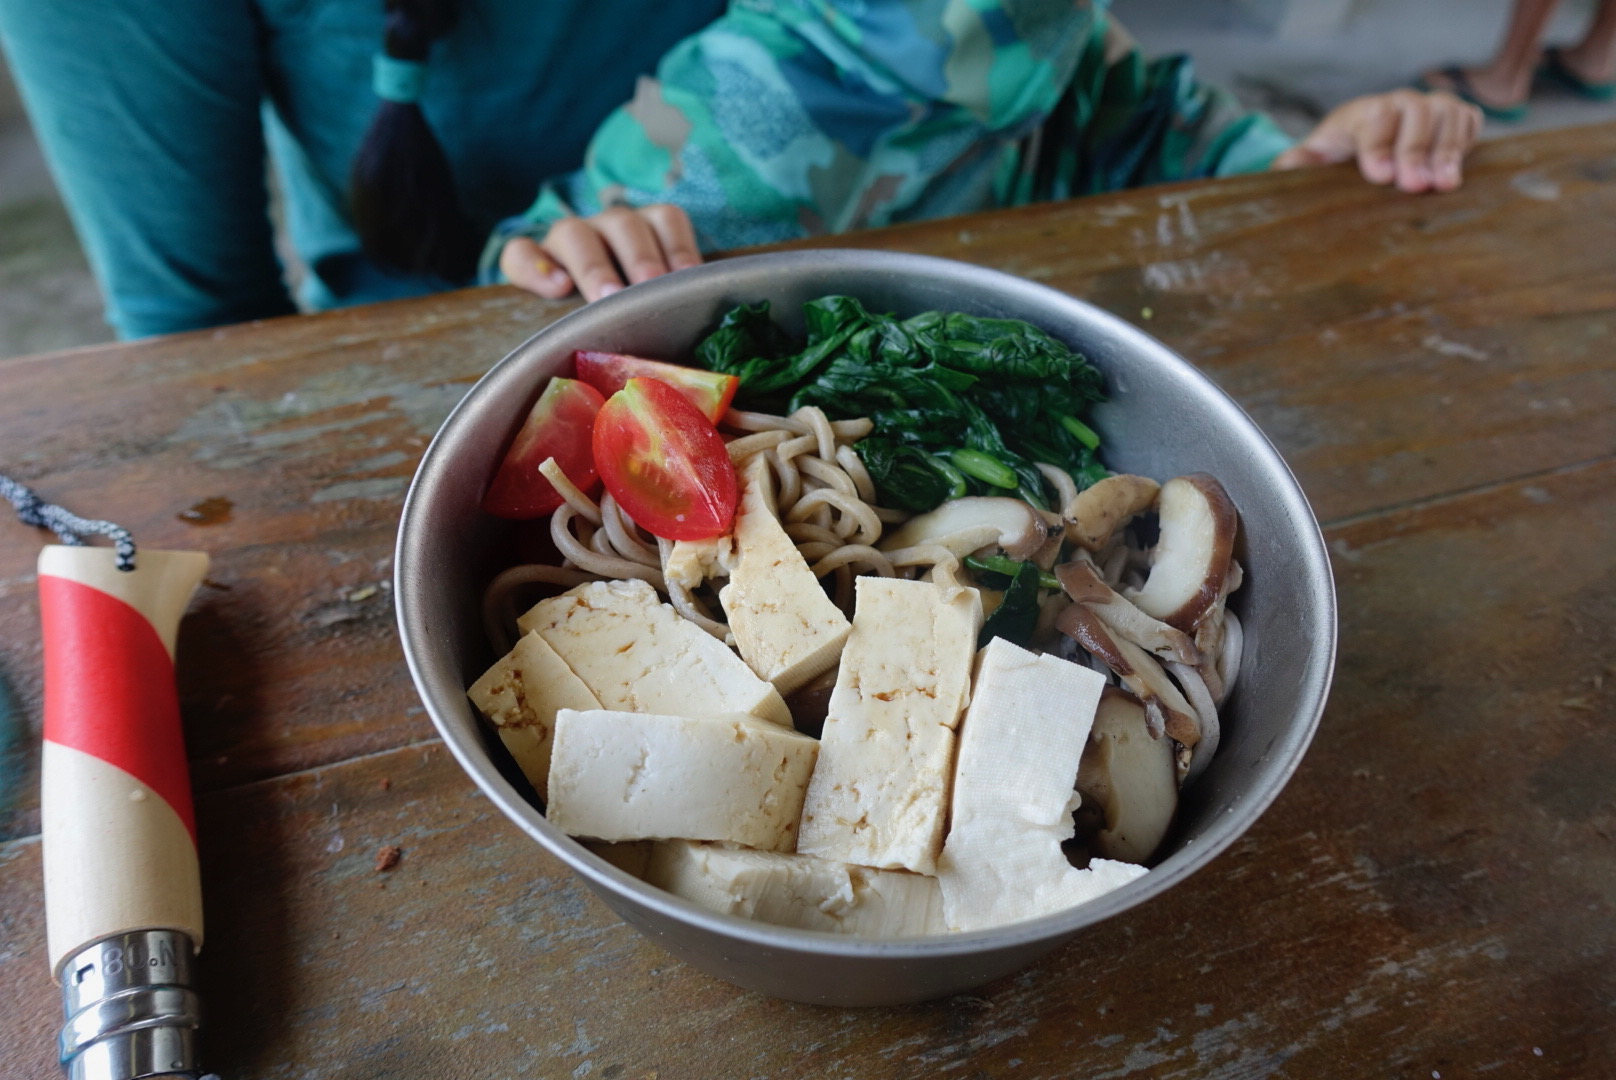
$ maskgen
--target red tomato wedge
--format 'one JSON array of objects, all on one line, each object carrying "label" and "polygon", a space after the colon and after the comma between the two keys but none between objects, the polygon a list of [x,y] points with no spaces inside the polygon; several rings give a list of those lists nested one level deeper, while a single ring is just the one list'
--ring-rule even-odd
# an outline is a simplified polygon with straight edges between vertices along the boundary
[{"label": "red tomato wedge", "polygon": [[739,379],[735,376],[620,354],[579,350],[574,353],[577,378],[590,384],[608,398],[624,388],[629,379],[639,377],[657,379],[679,389],[715,425],[729,406],[739,385]]},{"label": "red tomato wedge", "polygon": [[722,535],[729,530],[737,504],[738,481],[722,437],[704,414],[678,389],[654,378],[634,377],[604,404],[592,430],[595,462],[606,489],[633,520],[657,536],[675,540],[698,540]]},{"label": "red tomato wedge", "polygon": [[554,512],[565,500],[538,469],[547,458],[554,457],[566,477],[583,492],[591,492],[598,480],[591,440],[594,422],[605,401],[597,389],[579,380],[556,377],[550,380],[510,447],[483,500],[483,509],[497,516],[519,520],[535,518]]}]

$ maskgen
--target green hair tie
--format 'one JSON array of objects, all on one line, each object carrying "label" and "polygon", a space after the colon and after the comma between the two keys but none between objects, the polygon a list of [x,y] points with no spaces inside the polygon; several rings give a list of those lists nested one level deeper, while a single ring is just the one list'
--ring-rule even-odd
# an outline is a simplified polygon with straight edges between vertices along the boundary
[{"label": "green hair tie", "polygon": [[418,102],[426,80],[426,68],[423,62],[398,59],[384,54],[376,54],[373,58],[373,88],[376,95],[384,101],[406,104]]}]

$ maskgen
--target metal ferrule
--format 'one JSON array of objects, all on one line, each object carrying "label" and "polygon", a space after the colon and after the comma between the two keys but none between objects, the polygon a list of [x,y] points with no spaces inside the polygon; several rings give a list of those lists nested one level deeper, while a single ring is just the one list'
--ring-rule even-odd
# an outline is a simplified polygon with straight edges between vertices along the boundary
[{"label": "metal ferrule", "polygon": [[69,1080],[122,1080],[194,1073],[196,1067],[196,1035],[200,1020],[199,1000],[192,988],[194,947],[188,935],[171,929],[131,931],[95,942],[67,959],[61,974],[66,1021],[59,1038],[59,1056]]}]

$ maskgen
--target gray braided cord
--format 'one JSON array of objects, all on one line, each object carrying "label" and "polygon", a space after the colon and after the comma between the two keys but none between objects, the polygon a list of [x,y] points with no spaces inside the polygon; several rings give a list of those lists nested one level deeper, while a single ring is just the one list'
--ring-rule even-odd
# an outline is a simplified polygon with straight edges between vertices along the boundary
[{"label": "gray braided cord", "polygon": [[129,530],[110,521],[85,519],[74,514],[60,506],[43,501],[33,490],[4,474],[0,474],[0,494],[14,506],[20,519],[29,526],[48,528],[67,546],[84,546],[86,536],[99,535],[108,537],[115,545],[118,570],[127,572],[135,569],[136,545]]}]

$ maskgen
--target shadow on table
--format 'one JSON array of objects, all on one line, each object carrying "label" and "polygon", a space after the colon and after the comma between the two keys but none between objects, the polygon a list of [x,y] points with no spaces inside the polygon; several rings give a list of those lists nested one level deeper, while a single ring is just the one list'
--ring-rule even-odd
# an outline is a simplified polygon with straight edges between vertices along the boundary
[{"label": "shadow on table", "polygon": [[[293,846],[307,841],[263,794],[264,784],[199,795],[197,802],[198,843],[201,860],[206,939],[199,962],[199,990],[204,1008],[200,1064],[225,1074],[241,1062],[273,1060],[273,1047],[285,1044],[296,958],[290,955],[290,893],[297,879]],[[232,624],[228,605],[202,603],[183,622],[179,649],[182,654],[231,655],[236,685],[226,711],[198,706],[196,692],[207,676],[180,671],[180,698],[185,704],[192,755],[229,741],[220,738],[221,732],[197,732],[197,723],[232,723],[262,713],[254,690],[263,683],[244,629]]]}]

